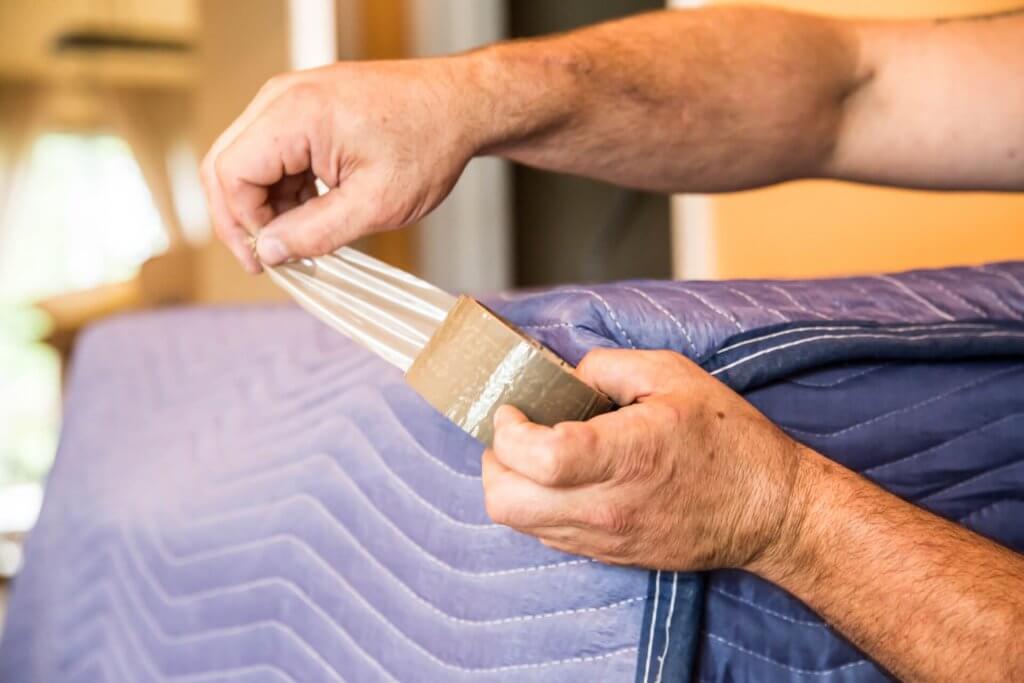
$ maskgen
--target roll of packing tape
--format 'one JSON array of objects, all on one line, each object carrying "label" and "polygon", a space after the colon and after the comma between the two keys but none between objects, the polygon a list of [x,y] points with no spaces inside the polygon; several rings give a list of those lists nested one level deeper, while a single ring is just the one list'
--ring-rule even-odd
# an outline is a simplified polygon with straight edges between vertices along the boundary
[{"label": "roll of packing tape", "polygon": [[565,421],[586,419],[611,409],[613,404],[608,397],[584,383],[573,374],[571,366],[537,341],[528,336],[472,298],[461,296],[405,374],[410,385],[436,409],[487,446],[493,441],[493,414],[500,405],[510,404],[520,409],[534,422],[550,426]]}]

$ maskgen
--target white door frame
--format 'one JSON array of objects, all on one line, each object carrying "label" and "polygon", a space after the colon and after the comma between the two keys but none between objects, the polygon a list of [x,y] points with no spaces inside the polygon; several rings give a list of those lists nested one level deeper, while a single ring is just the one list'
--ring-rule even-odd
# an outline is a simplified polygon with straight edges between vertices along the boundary
[{"label": "white door frame", "polygon": [[[512,216],[510,163],[494,158],[478,158],[471,161],[448,198],[433,212],[421,222],[419,261],[422,275],[430,281],[450,291],[484,292],[505,289],[512,285]],[[506,0],[411,0],[408,4],[412,53],[417,56],[437,55],[460,51],[503,39],[507,36]]]},{"label": "white door frame", "polygon": [[[677,279],[713,279],[717,277],[716,254],[713,214],[711,199],[705,195],[680,194],[673,197],[671,204],[671,233],[673,277]],[[667,0],[667,7],[679,9],[697,7],[707,4],[705,0]]]}]

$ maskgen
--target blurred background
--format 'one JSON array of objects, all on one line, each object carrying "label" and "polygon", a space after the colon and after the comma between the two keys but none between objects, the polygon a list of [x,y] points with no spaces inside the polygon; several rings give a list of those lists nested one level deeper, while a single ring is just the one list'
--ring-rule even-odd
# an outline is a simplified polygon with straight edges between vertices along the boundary
[{"label": "blurred background", "polygon": [[[198,159],[268,78],[279,72],[345,59],[391,58],[452,52],[500,39],[549,33],[665,6],[661,0],[1,0],[0,5],[0,540],[0,575],[12,573],[19,560],[18,537],[33,524],[41,498],[41,484],[57,447],[63,374],[78,331],[105,316],[163,306],[286,300],[265,278],[248,278],[212,236],[197,173]],[[483,159],[472,162],[453,194],[434,214],[412,229],[364,240],[358,247],[456,292],[631,278],[809,277],[1024,258],[1024,198],[1002,195],[916,193],[811,181],[721,197],[663,197]],[[1016,3],[974,0],[807,0],[768,3],[823,12],[884,16],[973,14],[1001,9]]]}]

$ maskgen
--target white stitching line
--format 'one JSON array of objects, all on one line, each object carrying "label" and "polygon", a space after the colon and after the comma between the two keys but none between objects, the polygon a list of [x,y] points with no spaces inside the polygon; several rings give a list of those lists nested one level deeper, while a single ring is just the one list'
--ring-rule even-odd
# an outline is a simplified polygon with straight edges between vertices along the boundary
[{"label": "white stitching line", "polygon": [[800,311],[827,321],[829,317],[812,310],[800,302],[788,291],[776,285],[768,284],[766,287],[781,294],[789,300]]},{"label": "white stitching line", "polygon": [[[90,628],[99,632],[102,650],[87,650],[85,656],[75,656],[65,668],[64,677],[68,680],[73,682],[78,680],[82,673],[90,671],[90,666],[97,666],[101,669],[104,682],[115,681],[126,681],[132,678],[123,663],[124,658],[116,638],[111,639],[109,631],[110,621],[102,616],[97,619],[94,615],[90,615],[86,621],[80,622],[86,626],[77,630],[66,639],[76,638],[81,632],[88,632]],[[108,651],[112,653],[113,666],[117,668],[119,676],[115,678],[111,676],[106,655]],[[64,648],[65,658],[68,649]],[[90,620],[96,627],[89,625]]]},{"label": "white stitching line", "polygon": [[482,669],[476,669],[468,670],[472,673],[488,673],[519,670],[524,670],[548,668],[566,664],[583,663],[603,660],[619,656],[628,653],[634,653],[639,649],[635,646],[629,646],[598,655],[584,656],[546,662],[512,665]]},{"label": "white stitching line", "polygon": [[[120,643],[117,637],[111,638],[111,620],[91,612],[87,617],[71,626],[64,625],[57,621],[57,632],[61,638],[60,642],[64,645],[62,653],[68,663],[61,667],[62,680],[76,681],[83,673],[89,671],[88,665],[96,663],[103,672],[103,681],[130,681],[132,677],[124,663],[124,653],[120,651]],[[81,639],[81,633],[89,634],[91,630],[97,633],[101,643],[97,649],[88,648],[84,657],[78,651],[69,661],[68,650],[74,651],[75,640]],[[117,668],[118,677],[111,678],[110,668]],[[72,634],[67,633],[72,627],[76,628]],[[109,595],[109,591],[104,590],[103,595]],[[113,662],[108,668],[108,658]],[[105,656],[110,651],[111,657]]]},{"label": "white stitching line", "polygon": [[[411,538],[376,506],[368,500],[362,490],[346,476],[352,488],[366,503],[366,509],[373,510],[382,521],[409,544],[413,552],[446,571],[473,578],[485,578],[543,571],[564,567],[595,563],[593,559],[578,559],[539,565],[481,572],[475,572],[455,567],[428,552]],[[192,526],[208,525],[255,513],[271,508],[276,505],[298,501],[311,505],[324,515],[329,522],[341,528],[345,528],[344,524],[316,497],[306,492],[296,492],[272,501],[237,507],[226,513],[206,516],[189,525]]]},{"label": "white stitching line", "polygon": [[958,522],[962,524],[981,514],[1010,502],[1020,502],[1020,500],[1015,498],[1004,498],[986,505],[971,512],[959,518]]},{"label": "white stitching line", "polygon": [[680,287],[678,291],[685,293],[696,299],[705,306],[723,318],[731,322],[738,330],[742,332],[744,328],[734,316],[716,306],[697,292],[685,287]]},{"label": "white stitching line", "polygon": [[[350,585],[344,575],[339,572],[309,543],[294,534],[285,532],[271,535],[256,540],[219,546],[212,549],[190,554],[178,555],[168,548],[160,535],[156,533],[150,534],[162,560],[169,565],[178,566],[200,562],[267,546],[277,542],[292,544],[307,552],[311,560],[322,567],[327,573],[346,585]],[[493,619],[474,620],[455,616],[442,610],[417,593],[378,558],[361,545],[348,529],[344,529],[344,534],[363,555],[392,579],[395,584],[415,600],[445,620],[472,626],[485,626],[532,621],[574,614],[597,612],[624,606],[646,599],[646,595],[628,598],[604,605],[582,608],[575,608]],[[190,594],[191,598],[197,599],[211,597],[221,593],[231,592],[244,585],[260,585],[282,582],[288,585],[295,585],[290,579],[280,577],[256,580],[245,583],[235,584],[228,588],[208,590]]]},{"label": "white stitching line", "polygon": [[[120,591],[115,591],[113,586],[123,586],[125,599],[132,603],[133,613],[139,615],[156,638],[162,644],[194,641],[200,639],[195,635],[180,637],[167,636],[151,614],[140,604],[135,591],[127,589],[131,584],[117,553],[109,553],[109,559],[116,582],[111,582],[107,576],[98,584],[93,584],[96,590],[103,588],[111,599],[111,603],[120,623],[127,625],[132,622],[122,612],[122,601],[119,597]],[[214,629],[207,632],[219,635],[239,633],[249,630],[253,627],[266,625],[274,629],[283,631],[297,642],[301,649],[308,650],[314,660],[320,663],[339,680],[344,681],[340,674],[331,666],[303,639],[291,628],[279,623],[250,622],[244,626]],[[149,650],[136,641],[136,650],[144,654],[141,661],[155,679],[162,680],[166,677],[153,661]],[[223,675],[231,673],[231,668],[218,672]],[[382,667],[381,669],[391,680],[395,680]],[[133,631],[126,626],[124,630],[127,635]],[[188,680],[187,676],[178,680]]]},{"label": "white stitching line", "polygon": [[[452,516],[423,497],[387,464],[372,443],[351,419],[343,416],[336,419],[337,422],[348,426],[369,446],[368,450],[372,452],[387,480],[394,482],[434,516],[446,523],[476,532],[501,530],[503,526],[490,522],[479,523],[463,521]],[[260,469],[254,473],[220,480],[218,490],[235,488],[245,491],[245,486],[268,479],[274,481],[284,472],[310,464],[325,463],[332,474],[346,469],[327,453],[318,451],[309,453],[299,458],[275,464],[270,467]]]},{"label": "white stitching line", "polygon": [[585,289],[559,289],[555,292],[569,293],[586,294],[595,297],[604,307],[608,313],[610,318],[621,333],[631,348],[636,348],[635,344],[621,324],[616,314],[605,298],[599,294],[591,290]]},{"label": "white stitching line", "polygon": [[460,478],[479,482],[481,478],[479,475],[468,474],[455,469],[439,458],[432,453],[420,443],[403,422],[397,418],[390,403],[381,395],[380,400],[384,405],[387,416],[396,427],[405,434],[408,439],[422,455],[448,472]]},{"label": "white stitching line", "polygon": [[811,621],[789,616],[758,604],[739,595],[727,591],[718,587],[710,589],[710,592],[722,595],[736,601],[769,615],[797,625],[826,629],[830,627],[826,624],[819,621]]},{"label": "white stitching line", "polygon": [[[135,607],[135,611],[145,614],[151,623],[151,627],[162,643],[206,642],[218,636],[245,633],[261,626],[282,631],[289,636],[318,663],[340,680],[345,679],[311,644],[290,626],[283,622],[271,619],[261,619],[234,626],[220,627],[205,630],[191,631],[186,635],[167,635],[145,607],[145,599],[135,592],[139,587],[131,582],[125,567],[121,566],[120,553],[111,553],[110,557],[115,576],[126,589],[125,594],[131,594],[131,601]],[[140,556],[131,539],[131,534],[121,534],[122,542],[121,546],[131,556],[130,560],[152,591],[164,606],[170,606],[177,602],[156,579]],[[337,629],[352,646],[393,680],[385,668],[375,659],[363,650],[347,631],[338,627]],[[317,607],[315,611],[319,612],[329,623],[333,622],[323,608]]]},{"label": "white stitching line", "polygon": [[660,595],[660,584],[661,570],[657,570],[655,578],[655,592],[649,634],[645,668],[644,675],[644,683],[648,683],[651,664],[654,636],[655,638],[655,625],[658,609],[658,602]]},{"label": "white stitching line", "polygon": [[929,284],[934,286],[954,299],[959,301],[974,312],[984,318],[990,317],[987,313],[972,303],[963,296],[952,291],[941,283],[932,273],[925,278]]},{"label": "white stitching line", "polygon": [[954,316],[940,309],[904,283],[889,276],[883,275],[872,276],[873,279],[885,282],[891,283],[917,301],[923,304],[928,308],[941,317],[949,321],[955,320]]},{"label": "white stitching line", "polygon": [[942,494],[947,494],[952,491],[960,489],[969,484],[975,483],[979,480],[996,473],[1002,473],[1008,468],[1019,466],[1024,462],[1024,458],[1020,458],[974,474],[962,480],[951,485],[932,492],[915,502],[919,504],[932,499]]},{"label": "white stitching line", "polygon": [[904,455],[894,460],[879,464],[863,470],[861,474],[866,474],[890,467],[897,464],[909,462],[932,452],[941,450],[963,439],[985,431],[1006,421],[1024,416],[1024,412],[1014,412],[958,434],[952,438],[921,450]]},{"label": "white stitching line", "polygon": [[[119,608],[124,599],[117,594],[114,586],[108,583],[103,590],[115,613],[115,619],[110,619],[105,614],[101,614],[99,619],[104,625],[104,629],[111,625],[115,635],[110,641],[115,654],[114,659],[123,673],[127,674],[123,680],[129,680],[133,678],[132,673],[137,673],[137,666],[133,672],[128,663],[128,658],[121,641],[131,641],[135,643],[137,649],[143,653],[141,657],[135,657],[136,661],[142,661],[142,668],[146,669],[156,681],[161,679],[161,673],[157,671],[157,665],[149,652],[136,637],[134,629],[130,629]],[[299,683],[289,676],[285,674],[286,680],[290,683]],[[116,635],[120,631],[120,638]]]},{"label": "white stitching line", "polygon": [[[380,392],[374,392],[369,396],[369,400],[382,404],[384,416],[390,421],[392,426],[403,433],[414,448],[422,455],[449,473],[457,477],[477,483],[481,480],[479,475],[469,474],[456,470],[426,449],[422,445],[408,429],[404,423],[395,416],[391,404],[384,398]],[[262,447],[266,445],[266,438],[256,440],[255,445]],[[366,387],[370,385],[360,385],[354,388]],[[396,384],[381,388],[387,388],[391,386],[401,386]],[[345,394],[349,393],[351,389],[346,389]]]},{"label": "white stitching line", "polygon": [[[852,322],[838,325],[820,325],[789,328],[734,343],[716,351],[716,356],[750,344],[796,333],[811,331],[828,331],[859,330],[866,329],[865,324]],[[922,329],[931,330],[935,329],[946,330],[953,328],[973,328],[990,329],[993,325],[989,323],[954,322],[950,323],[924,323],[908,325],[886,325],[877,331],[889,333]]]},{"label": "white stitching line", "polygon": [[810,337],[762,350],[739,359],[710,373],[712,375],[717,375],[766,354],[811,342],[826,340],[848,340],[856,338],[896,339],[900,341],[918,341],[926,339],[974,337],[1001,337],[1024,338],[1024,333],[1010,332],[1006,331],[1002,332],[991,331],[993,332],[981,332],[970,335],[964,334],[895,336],[891,334],[859,334],[837,335],[823,335],[816,337]]},{"label": "white stitching line", "polygon": [[[382,613],[364,596],[350,584],[344,582],[350,590],[352,595],[385,625],[411,646],[432,661],[444,668],[474,674],[532,668],[544,668],[570,662],[589,661],[607,658],[628,650],[633,650],[637,648],[624,648],[588,658],[574,658],[527,664],[474,668],[464,667],[442,660],[408,635]],[[188,597],[178,599],[168,594],[153,576],[131,541],[130,535],[125,534],[123,538],[125,548],[132,554],[137,567],[165,605],[169,605],[188,600]],[[339,633],[349,635],[347,639],[371,661],[375,662],[381,669],[386,671],[384,667],[354,641],[345,629],[327,614],[324,609],[308,599],[304,599],[300,590],[300,600],[311,607],[336,628]],[[196,640],[210,632],[244,631],[262,622],[249,622],[241,626],[209,631],[194,632],[182,639],[172,638],[172,641]],[[278,620],[260,620],[271,627],[292,631],[290,627]],[[122,574],[121,579],[128,585],[127,576]],[[319,654],[307,644],[308,648],[319,658]],[[326,667],[333,670],[331,666],[321,659]],[[306,642],[295,633],[296,638],[304,643]]]},{"label": "white stitching line", "polygon": [[554,323],[535,324],[523,325],[518,325],[522,329],[527,329],[540,330],[562,328],[567,328],[576,329],[574,328],[585,329],[581,326],[568,322],[558,322]]},{"label": "white stitching line", "polygon": [[[1011,277],[997,269],[994,269],[987,266],[974,266],[969,269],[985,274],[996,276],[1010,283],[1017,290],[1024,294],[1024,286]],[[1008,300],[1003,297],[994,287],[986,286],[984,290],[997,300],[1004,309],[1010,312],[1016,320],[1022,313],[1009,304]]]},{"label": "white stitching line", "polygon": [[993,274],[1001,278],[1010,283],[1024,295],[1024,285],[1015,277],[1001,269],[988,264],[985,265],[980,267],[979,269],[985,272]]},{"label": "white stitching line", "polygon": [[[299,368],[303,379],[310,379],[310,385],[289,386],[285,392],[281,394],[278,376],[286,370],[271,372],[268,377],[254,382],[243,381],[244,401],[249,401],[254,392],[254,386],[259,387],[255,391],[271,394],[283,401],[302,400],[308,390],[319,388],[323,381],[318,372],[321,365],[307,373],[305,368]],[[149,392],[143,397],[135,400],[148,402],[146,408],[158,412],[156,416],[171,414],[175,415],[173,431],[180,431],[177,406],[184,404],[194,408],[197,402],[193,399],[159,396],[163,403],[156,404],[151,395],[158,391],[147,386]],[[153,432],[147,423],[145,430],[133,421],[119,436],[122,442],[139,443],[152,438]],[[346,365],[339,374],[347,380],[352,380],[354,376],[362,380],[369,371],[368,363],[359,364],[353,361],[354,369]],[[189,416],[189,427],[207,424],[209,421],[206,416]],[[200,399],[204,404],[216,401],[223,394],[215,392],[201,394]],[[347,386],[342,395],[370,385],[364,382]],[[247,416],[232,414],[228,417],[232,424],[240,423]],[[166,433],[172,433],[172,428],[167,426]],[[291,414],[285,413],[284,417],[289,418]],[[330,363],[324,363],[330,370]]]},{"label": "white stitching line", "polygon": [[[326,669],[344,683],[344,679],[338,671],[321,657],[319,653],[303,638],[291,628],[283,624],[263,620],[233,627],[215,628],[210,631],[218,636],[244,632],[255,626],[269,626],[277,630],[282,630]],[[115,612],[121,612],[118,608],[120,601],[113,589],[114,586],[131,586],[118,552],[106,552],[105,556],[112,568],[116,582],[110,582],[108,573],[97,583],[90,585],[83,593],[90,595],[104,591],[111,601]],[[140,606],[135,590],[124,590],[125,594],[134,607],[133,613],[141,615],[161,643],[199,641],[206,640],[194,634],[179,637],[167,636],[149,612]],[[201,680],[209,676],[205,673],[191,675],[167,677],[155,664],[150,662],[150,654],[146,648],[140,646],[136,648],[146,654],[142,662],[158,680]],[[155,586],[159,597],[166,604],[162,597],[167,595],[159,585],[150,577],[146,575],[145,580]],[[215,672],[219,676],[234,673],[235,667]],[[120,535],[125,541],[124,548],[129,549],[128,535]],[[118,614],[121,623],[128,625],[128,621],[123,614]],[[280,672],[290,681],[295,681],[284,671]],[[370,662],[377,663],[371,657]]]},{"label": "white stitching line", "polygon": [[1020,313],[1010,305],[1008,301],[998,292],[994,289],[984,289],[983,292],[991,296],[994,301],[1008,313],[1009,313],[1010,319],[1018,320],[1020,317]]},{"label": "white stitching line", "polygon": [[668,317],[675,326],[684,336],[690,347],[696,352],[696,347],[689,332],[681,323],[678,318],[662,305],[656,301],[646,293],[633,287],[625,286],[622,288],[640,296],[652,304],[658,310]]},{"label": "white stitching line", "polygon": [[674,572],[673,577],[672,590],[669,609],[665,623],[665,642],[661,656],[658,658],[659,664],[658,672],[654,683],[661,683],[663,675],[664,665],[669,649],[670,635],[670,631],[676,599],[678,575],[678,572]]},{"label": "white stitching line", "polygon": [[[86,652],[84,657],[75,657],[69,666],[64,667],[63,678],[71,683],[77,683],[79,677],[93,672],[93,667],[98,668],[97,673],[102,677],[98,679],[104,683],[120,680],[130,680],[121,672],[121,678],[114,678],[110,675],[106,660],[99,651]],[[82,679],[95,682],[95,678]]]},{"label": "white stitching line", "polygon": [[728,285],[724,285],[727,290],[743,298],[749,303],[757,309],[764,309],[780,318],[783,322],[789,322],[790,318],[781,313],[779,310],[765,303],[756,300],[744,292]]},{"label": "white stitching line", "polygon": [[817,383],[803,379],[786,379],[785,381],[790,384],[811,389],[823,389],[836,387],[858,378],[860,378],[891,366],[891,363],[882,363],[884,364],[874,365],[867,368],[863,368],[856,372],[842,376],[830,382],[821,382]]},{"label": "white stitching line", "polygon": [[902,320],[899,315],[887,309],[880,309],[878,305],[878,296],[869,291],[858,279],[850,279],[845,281],[849,286],[865,296],[867,301],[867,310],[871,310],[871,315],[873,319],[881,321],[883,319],[899,322]]},{"label": "white stitching line", "polygon": [[847,669],[863,665],[869,663],[865,660],[860,660],[844,664],[830,669],[814,670],[799,668],[789,665],[743,647],[725,638],[707,631],[704,631],[705,635],[709,638],[745,654],[749,655],[801,675],[824,676],[829,675]]},{"label": "white stitching line", "polygon": [[785,428],[789,431],[821,438],[833,438],[893,416],[907,413],[922,407],[944,399],[963,390],[969,389],[999,377],[1024,371],[1021,366],[1014,366],[989,374],[954,387],[920,402],[884,413],[864,421],[853,424],[834,432],[819,433],[793,428]]}]

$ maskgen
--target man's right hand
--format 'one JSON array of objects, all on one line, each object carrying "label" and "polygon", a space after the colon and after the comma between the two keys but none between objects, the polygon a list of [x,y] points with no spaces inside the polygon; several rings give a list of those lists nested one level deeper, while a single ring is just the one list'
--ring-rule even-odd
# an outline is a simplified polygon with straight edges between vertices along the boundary
[{"label": "man's right hand", "polygon": [[[346,63],[274,77],[262,88],[244,112],[217,140],[202,163],[202,178],[214,219],[216,232],[250,273],[289,259],[325,254],[363,235],[406,225],[420,219],[444,199],[481,143],[474,126],[480,106],[473,103],[472,75],[459,70],[462,62],[451,59]],[[330,190],[319,197],[314,180],[320,179]],[[250,239],[257,235],[256,257]]]}]

